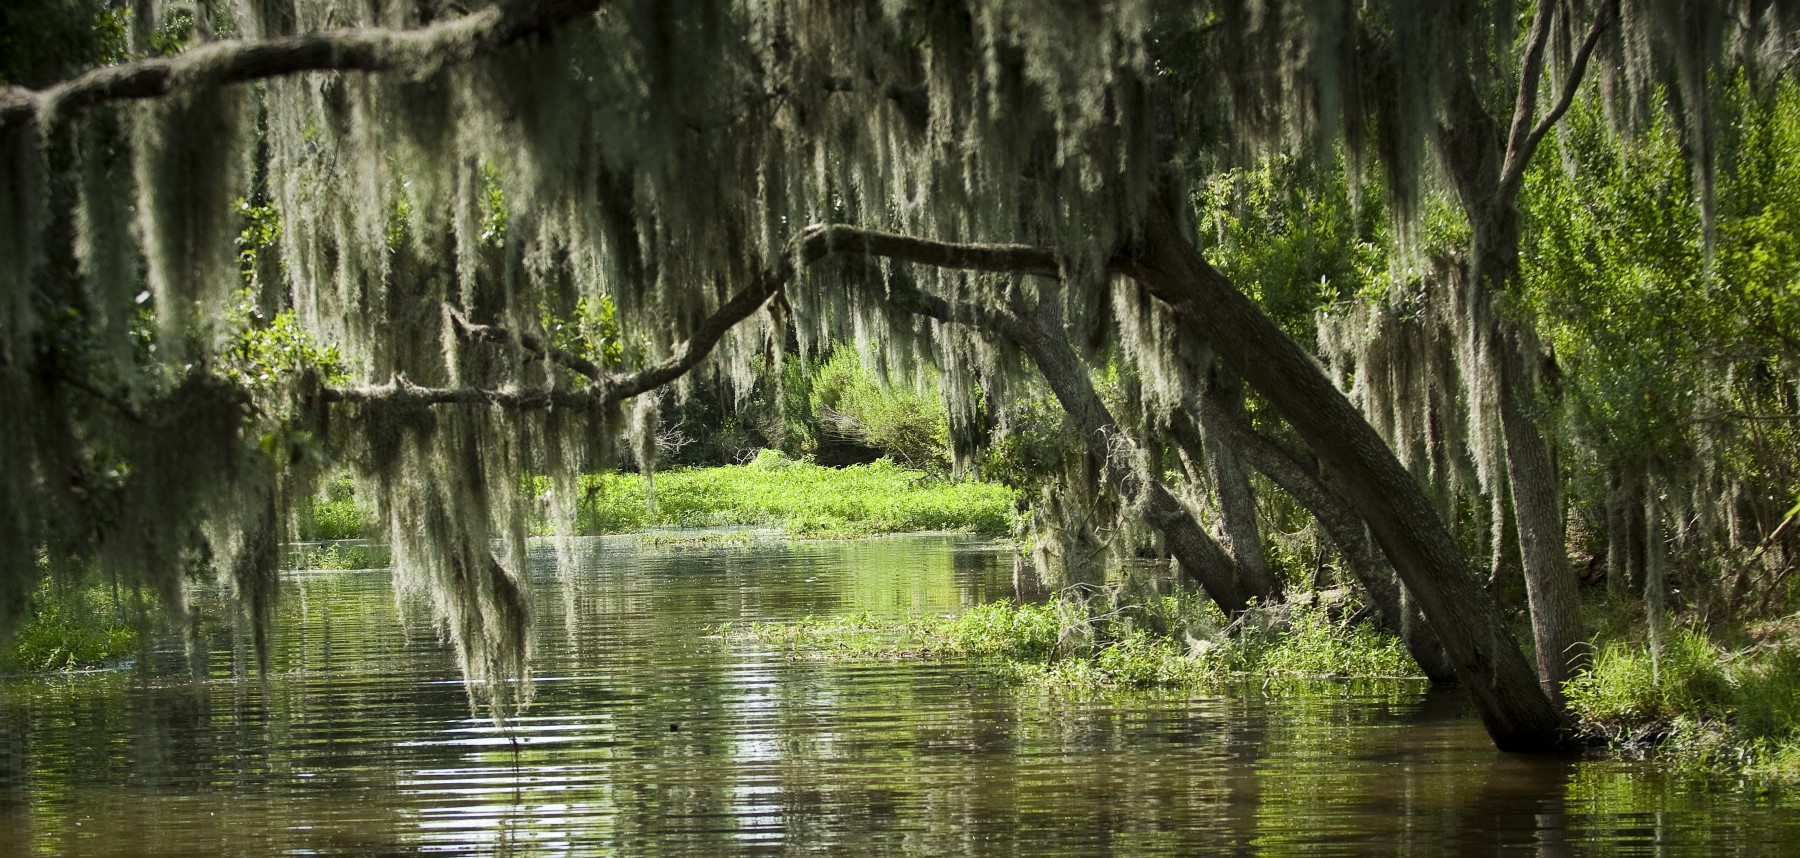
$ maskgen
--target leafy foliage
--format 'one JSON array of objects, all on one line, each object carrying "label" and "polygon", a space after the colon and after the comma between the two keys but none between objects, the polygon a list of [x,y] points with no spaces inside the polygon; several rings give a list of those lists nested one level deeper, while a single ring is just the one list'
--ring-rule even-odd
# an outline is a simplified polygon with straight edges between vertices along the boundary
[{"label": "leafy foliage", "polygon": [[856,349],[839,345],[834,348],[810,381],[811,411],[820,426],[858,439],[907,467],[945,469],[949,463],[949,434],[947,413],[934,371],[925,373],[914,386],[882,382],[866,369]]}]

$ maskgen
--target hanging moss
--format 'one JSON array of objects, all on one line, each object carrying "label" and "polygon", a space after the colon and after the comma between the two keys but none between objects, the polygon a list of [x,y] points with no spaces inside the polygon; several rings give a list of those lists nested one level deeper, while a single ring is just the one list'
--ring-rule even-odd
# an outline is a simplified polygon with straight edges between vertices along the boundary
[{"label": "hanging moss", "polygon": [[[1356,7],[1289,0],[1205,5],[1139,0],[1077,5],[1049,0],[705,3],[620,0],[579,21],[478,53],[469,41],[389,40],[400,71],[295,74],[249,86],[215,79],[228,52],[193,47],[163,97],[66,116],[54,101],[41,111],[74,141],[75,247],[87,320],[105,343],[129,339],[146,288],[156,327],[144,353],[118,348],[77,386],[57,381],[32,300],[45,266],[49,166],[34,124],[0,124],[0,399],[0,528],[0,636],[52,532],[39,509],[105,509],[60,527],[105,534],[100,554],[130,580],[177,604],[193,556],[210,553],[261,630],[272,598],[277,545],[320,451],[349,463],[380,506],[403,587],[422,591],[475,690],[501,713],[529,699],[523,473],[548,474],[554,517],[573,522],[577,473],[606,462],[626,432],[641,467],[655,469],[655,397],[639,396],[628,420],[617,403],[526,410],[521,397],[572,404],[578,383],[544,351],[543,309],[611,300],[631,369],[680,356],[700,325],[748,285],[783,268],[803,225],[832,220],[963,242],[1023,242],[1056,248],[1062,284],[842,258],[807,268],[771,306],[725,335],[703,369],[749,391],[757,359],[784,354],[791,323],[803,357],[832,342],[851,342],[885,384],[939,371],[962,466],[982,433],[1034,393],[1014,344],[923,319],[888,299],[915,290],[984,307],[1054,306],[1085,356],[1120,363],[1133,428],[1152,433],[1189,394],[1206,345],[1184,340],[1161,308],[1108,281],[1108,262],[1136,239],[1166,176],[1273,151],[1345,149],[1352,170],[1386,177],[1404,235],[1443,178],[1430,146],[1460,80],[1511,80],[1516,5],[1385,0]],[[1333,370],[1407,462],[1451,495],[1467,486],[1499,498],[1498,430],[1492,426],[1494,308],[1467,283],[1443,276],[1422,307],[1395,301],[1322,319],[1321,344]],[[1623,128],[1640,127],[1656,86],[1673,93],[1699,164],[1711,164],[1707,76],[1737,60],[1761,68],[1793,47],[1784,4],[1632,0],[1596,62]],[[212,378],[208,364],[240,281],[232,252],[237,199],[264,196],[280,220],[280,286],[306,332],[340,349],[361,399],[330,406],[311,383],[280,384],[253,404]],[[1074,455],[1045,484],[1039,563],[1067,580],[1091,580],[1100,553],[1147,542],[1140,516],[1099,493],[1094,461]],[[220,30],[255,37],[343,28],[417,28],[431,4],[253,0]],[[1554,86],[1597,3],[1559,3],[1548,86]],[[77,500],[60,475],[84,468],[118,474],[99,501]],[[507,343],[465,337],[457,318],[513,332]],[[420,387],[488,392],[429,404]],[[1508,116],[1513,93],[1475,92]]]}]

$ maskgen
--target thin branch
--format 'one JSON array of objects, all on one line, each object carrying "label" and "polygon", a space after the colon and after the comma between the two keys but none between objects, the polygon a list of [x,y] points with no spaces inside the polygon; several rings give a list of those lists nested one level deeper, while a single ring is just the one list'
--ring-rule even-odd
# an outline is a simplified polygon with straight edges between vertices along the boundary
[{"label": "thin branch", "polygon": [[122,397],[115,393],[109,392],[70,372],[58,372],[58,378],[65,383],[86,393],[115,410],[122,416],[135,423],[142,424],[146,422],[144,415]]},{"label": "thin branch", "polygon": [[419,71],[450,63],[459,63],[530,36],[549,32],[596,12],[604,0],[512,0],[468,15],[415,30],[343,29],[253,41],[223,41],[199,46],[177,57],[146,59],[93,70],[41,91],[12,86],[0,90],[0,127],[25,124],[40,118],[50,126],[104,102],[155,98],[168,94],[187,82],[201,80],[214,84],[239,83],[317,71]]},{"label": "thin branch", "polygon": [[1520,82],[1513,116],[1508,135],[1502,177],[1509,175],[1525,144],[1536,108],[1536,101],[1544,64],[1544,55],[1557,0],[1538,0],[1527,38],[1527,45],[1520,69]]},{"label": "thin branch", "polygon": [[[1615,12],[1615,2],[1604,2],[1596,16],[1574,58],[1558,100],[1522,140],[1515,138],[1509,141],[1499,188],[1499,200],[1502,205],[1509,205],[1521,186],[1526,166],[1541,141],[1570,108],[1585,74],[1585,70],[1604,30],[1611,22]],[[1514,134],[1520,129],[1519,117],[1515,115]]]},{"label": "thin branch", "polygon": [[856,253],[924,264],[942,268],[1052,277],[1060,277],[1064,268],[1062,259],[1054,249],[1033,245],[956,243],[924,239],[842,225],[808,228],[821,230],[818,234],[824,253]]}]

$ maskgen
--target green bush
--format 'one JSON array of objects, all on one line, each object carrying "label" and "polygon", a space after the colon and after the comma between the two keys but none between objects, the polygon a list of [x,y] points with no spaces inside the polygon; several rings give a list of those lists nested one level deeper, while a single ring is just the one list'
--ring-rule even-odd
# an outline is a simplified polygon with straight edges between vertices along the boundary
[{"label": "green bush", "polygon": [[825,363],[821,365],[811,383],[811,412],[820,424],[881,450],[883,454],[910,467],[942,469],[948,467],[950,450],[947,413],[933,373],[921,389],[881,384],[863,365],[855,348],[837,345]]},{"label": "green bush", "polygon": [[29,671],[71,670],[101,667],[136,650],[138,637],[135,628],[124,620],[108,586],[97,583],[58,589],[46,574],[32,597],[31,608],[13,640],[11,662],[19,669]]},{"label": "green bush", "polygon": [[308,514],[302,517],[296,535],[297,539],[326,541],[365,538],[370,530],[372,511],[358,502],[355,496],[353,483],[347,475],[330,482],[315,501]]},{"label": "green bush", "polygon": [[1800,781],[1800,653],[1788,646],[1755,647],[1737,652],[1722,650],[1698,629],[1682,627],[1671,632],[1654,664],[1648,646],[1632,641],[1616,641],[1601,647],[1590,668],[1564,685],[1570,709],[1588,730],[1616,742],[1654,741],[1672,762],[1700,769],[1788,781]]}]

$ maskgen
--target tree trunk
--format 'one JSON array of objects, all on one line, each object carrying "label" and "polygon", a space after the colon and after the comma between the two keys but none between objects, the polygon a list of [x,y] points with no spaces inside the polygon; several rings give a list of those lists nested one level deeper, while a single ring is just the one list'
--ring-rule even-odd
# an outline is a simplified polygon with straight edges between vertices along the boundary
[{"label": "tree trunk", "polygon": [[1573,669],[1586,662],[1586,645],[1576,578],[1563,561],[1563,532],[1559,482],[1552,448],[1533,421],[1538,399],[1533,369],[1539,356],[1531,331],[1505,319],[1494,301],[1520,279],[1518,213],[1505,183],[1508,158],[1529,158],[1529,152],[1508,154],[1508,134],[1486,109],[1467,70],[1451,78],[1459,92],[1440,134],[1440,147],[1471,230],[1464,308],[1465,336],[1475,340],[1467,354],[1486,366],[1461,368],[1492,385],[1499,414],[1507,475],[1533,632],[1539,680],[1552,700],[1561,703],[1561,686]]},{"label": "tree trunk", "polygon": [[1545,751],[1564,743],[1564,716],[1545,694],[1499,612],[1424,493],[1370,424],[1325,376],[1315,361],[1202,257],[1189,234],[1177,226],[1183,200],[1170,199],[1145,219],[1143,236],[1129,267],[1141,285],[1172,308],[1182,326],[1213,343],[1215,350],[1289,422],[1343,486],[1441,640],[1459,678],[1470,693],[1489,734],[1502,751]]},{"label": "tree trunk", "polygon": [[1563,683],[1587,662],[1588,651],[1576,576],[1565,561],[1564,534],[1558,477],[1549,441],[1539,432],[1531,415],[1535,394],[1528,371],[1520,364],[1527,358],[1509,337],[1507,343],[1495,345],[1493,359],[1501,366],[1499,399],[1502,430],[1505,441],[1507,473],[1519,543],[1540,683],[1549,697],[1560,705],[1563,700]]},{"label": "tree trunk", "polygon": [[[1217,406],[1208,400],[1195,401],[1194,409],[1208,419],[1214,433],[1208,436],[1232,447],[1241,457],[1312,513],[1338,548],[1350,570],[1364,588],[1384,625],[1400,636],[1422,671],[1435,682],[1452,682],[1457,676],[1433,630],[1416,608],[1405,599],[1393,569],[1369,538],[1366,525],[1343,495],[1323,482],[1308,468],[1274,442],[1257,433],[1242,415],[1214,412]],[[1192,431],[1176,433],[1179,440]]]},{"label": "tree trunk", "polygon": [[1268,565],[1258,524],[1255,496],[1247,475],[1231,444],[1219,440],[1221,429],[1214,423],[1226,415],[1243,415],[1244,393],[1241,381],[1232,376],[1228,369],[1214,360],[1203,395],[1213,407],[1202,410],[1198,415],[1204,443],[1197,447],[1186,445],[1189,457],[1203,457],[1217,492],[1219,512],[1227,549],[1236,562],[1239,574],[1251,593],[1265,604],[1283,600],[1282,588]]},{"label": "tree trunk", "polygon": [[1092,386],[1087,369],[1071,347],[1053,302],[1044,300],[1016,330],[996,332],[1012,337],[1036,365],[1082,438],[1088,452],[1102,464],[1103,473],[1128,505],[1141,509],[1145,520],[1164,535],[1168,549],[1184,570],[1229,615],[1244,611],[1250,595],[1240,580],[1231,556],[1212,538],[1179,500],[1142,467],[1138,447],[1121,429]]}]

